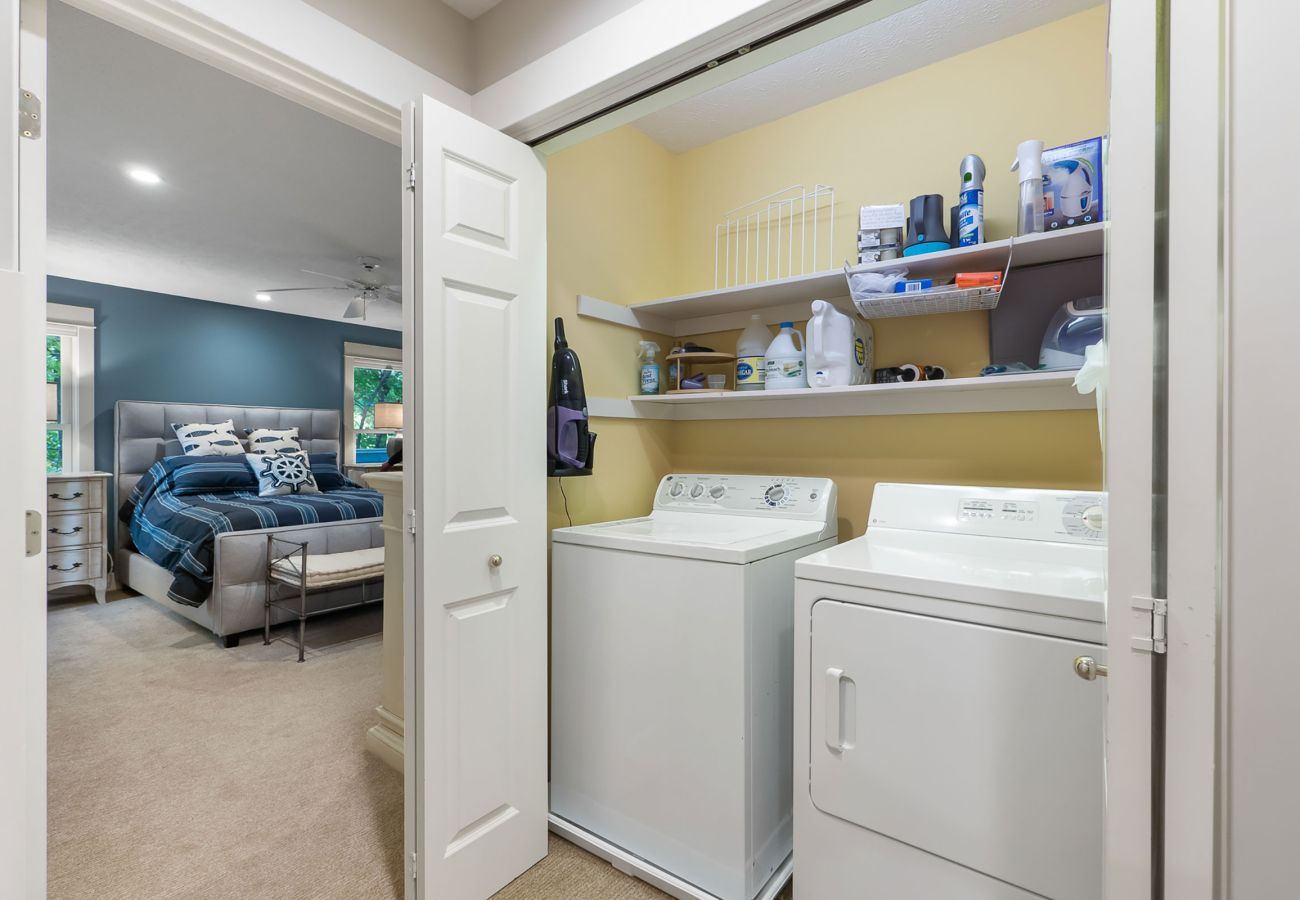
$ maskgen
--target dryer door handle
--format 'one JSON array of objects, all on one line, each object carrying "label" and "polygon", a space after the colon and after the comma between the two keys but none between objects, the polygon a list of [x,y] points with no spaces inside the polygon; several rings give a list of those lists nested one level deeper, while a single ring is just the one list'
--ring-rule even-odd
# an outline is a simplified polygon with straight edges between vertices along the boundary
[{"label": "dryer door handle", "polygon": [[852,678],[847,676],[842,668],[830,667],[825,670],[824,719],[825,723],[825,741],[828,748],[835,752],[839,753],[853,748],[856,738],[856,686]]}]

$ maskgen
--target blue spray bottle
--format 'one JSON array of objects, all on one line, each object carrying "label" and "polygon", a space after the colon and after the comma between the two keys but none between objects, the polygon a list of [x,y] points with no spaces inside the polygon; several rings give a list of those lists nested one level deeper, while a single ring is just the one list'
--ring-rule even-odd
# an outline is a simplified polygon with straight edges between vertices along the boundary
[{"label": "blue spray bottle", "polygon": [[958,229],[954,246],[970,246],[983,243],[985,239],[984,226],[984,195],[983,180],[987,171],[980,157],[974,154],[965,156],[960,165],[960,177],[961,183],[959,196]]}]

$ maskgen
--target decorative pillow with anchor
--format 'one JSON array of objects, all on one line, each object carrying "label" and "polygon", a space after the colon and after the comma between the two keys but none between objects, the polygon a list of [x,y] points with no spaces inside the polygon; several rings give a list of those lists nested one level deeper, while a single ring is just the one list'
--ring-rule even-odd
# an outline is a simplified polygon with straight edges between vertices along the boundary
[{"label": "decorative pillow with anchor", "polygon": [[308,456],[301,452],[266,454],[246,454],[246,458],[258,480],[260,498],[320,492],[311,469]]}]

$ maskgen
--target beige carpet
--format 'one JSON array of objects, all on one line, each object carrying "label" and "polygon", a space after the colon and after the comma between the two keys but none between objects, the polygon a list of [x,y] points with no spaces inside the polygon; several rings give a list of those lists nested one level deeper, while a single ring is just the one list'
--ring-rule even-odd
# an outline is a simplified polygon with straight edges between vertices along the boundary
[{"label": "beige carpet", "polygon": [[[56,900],[267,898],[271,900],[356,900],[401,897],[402,777],[364,751],[363,737],[380,693],[380,609],[362,609],[316,620],[308,625],[309,660],[299,666],[287,628],[277,630],[269,648],[255,638],[227,651],[200,628],[144,598],[132,597],[101,606],[79,601],[51,605],[49,619],[49,897]],[[497,895],[511,900],[649,900],[666,896],[563,840],[551,837],[551,855]]]}]

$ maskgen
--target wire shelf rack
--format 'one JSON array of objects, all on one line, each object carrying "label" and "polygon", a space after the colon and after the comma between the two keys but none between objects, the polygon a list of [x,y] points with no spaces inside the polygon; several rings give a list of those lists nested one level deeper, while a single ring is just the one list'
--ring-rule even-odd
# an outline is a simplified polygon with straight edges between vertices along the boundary
[{"label": "wire shelf rack", "polygon": [[715,289],[743,286],[835,268],[832,248],[834,241],[834,187],[817,183],[810,189],[798,184],[762,197],[726,212],[715,228]]},{"label": "wire shelf rack", "polygon": [[1000,298],[1001,287],[955,288],[950,285],[932,288],[928,290],[902,293],[861,295],[852,297],[856,308],[864,318],[874,319],[995,309]]}]

